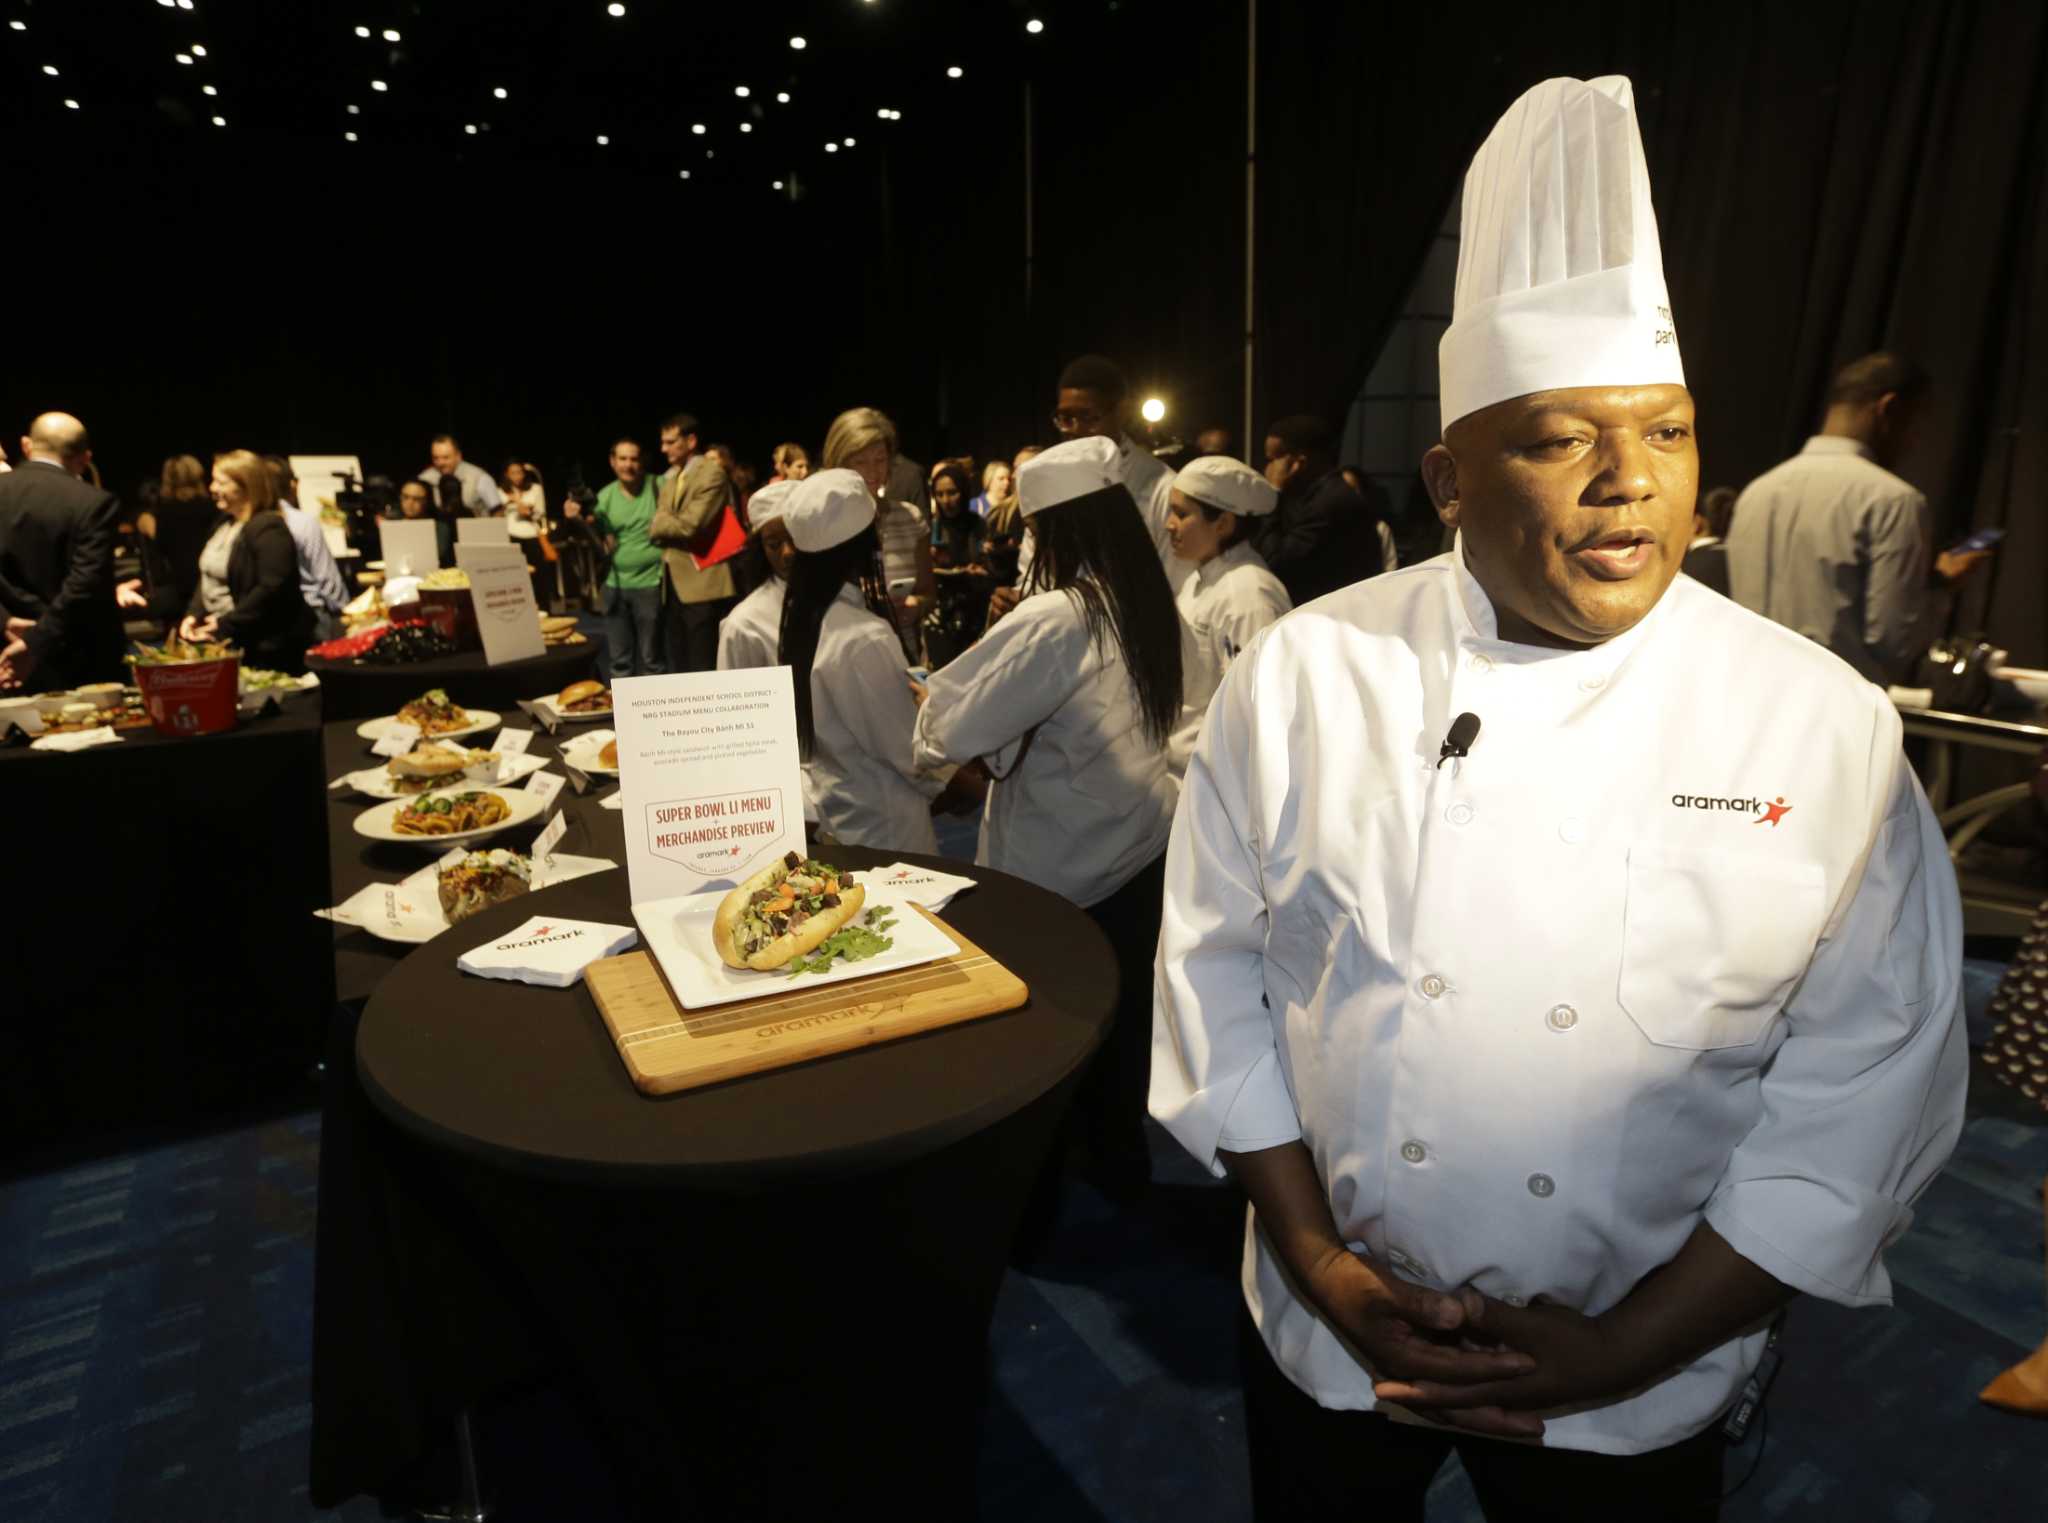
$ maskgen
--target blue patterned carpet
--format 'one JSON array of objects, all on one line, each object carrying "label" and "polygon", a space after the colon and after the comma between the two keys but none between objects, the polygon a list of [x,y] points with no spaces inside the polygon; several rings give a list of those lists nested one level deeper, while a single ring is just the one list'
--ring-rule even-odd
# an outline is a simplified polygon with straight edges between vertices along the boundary
[{"label": "blue patterned carpet", "polygon": [[[0,1519],[10,1523],[294,1523],[319,1516],[365,1523],[379,1512],[364,1498],[335,1513],[313,1513],[306,1500],[307,1373],[318,1119],[306,1112],[28,1175],[0,1188]],[[1760,1469],[1725,1511],[1730,1523],[1774,1518],[2037,1523],[2048,1516],[2048,1426],[1982,1408],[1974,1392],[2043,1337],[2041,1178],[2048,1173],[2048,1129],[1993,1092],[1979,1098],[1962,1149],[1892,1256],[1899,1304],[1891,1313],[1850,1313],[1812,1302],[1795,1309]],[[985,1517],[997,1523],[1235,1523],[1249,1512],[1231,1336],[1239,1217],[1233,1198],[1155,1136],[1161,1186],[1141,1212],[1119,1213],[1082,1187],[1072,1195],[1045,1264],[1008,1280],[994,1326],[995,1397],[981,1457]],[[562,1410],[542,1393],[481,1414],[482,1464],[502,1522],[604,1518],[604,1481]],[[1480,1516],[1455,1466],[1439,1478],[1432,1520],[1465,1523]],[[1729,1457],[1729,1485],[1748,1467],[1755,1440]]]}]

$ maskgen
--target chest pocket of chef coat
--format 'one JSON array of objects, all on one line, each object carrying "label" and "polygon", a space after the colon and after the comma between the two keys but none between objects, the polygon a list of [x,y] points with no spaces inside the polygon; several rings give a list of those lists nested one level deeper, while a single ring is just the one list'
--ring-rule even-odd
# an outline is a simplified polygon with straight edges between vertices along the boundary
[{"label": "chest pocket of chef coat", "polygon": [[1618,1000],[1648,1041],[1674,1049],[1707,1050],[1751,1044],[1761,1036],[1812,959],[1823,921],[1825,878],[1818,863],[1779,862],[1744,854],[1639,843],[1630,848]]}]

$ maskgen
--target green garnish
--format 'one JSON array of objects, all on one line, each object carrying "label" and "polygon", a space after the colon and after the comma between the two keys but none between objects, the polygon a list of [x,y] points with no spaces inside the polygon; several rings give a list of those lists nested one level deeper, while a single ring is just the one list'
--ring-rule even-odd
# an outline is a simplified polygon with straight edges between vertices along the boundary
[{"label": "green garnish", "polygon": [[861,924],[843,928],[829,937],[807,956],[793,960],[788,969],[788,976],[793,978],[802,974],[826,972],[836,959],[851,963],[867,959],[891,948],[894,940],[880,933],[895,923],[893,919],[876,920],[879,910],[870,910]]}]

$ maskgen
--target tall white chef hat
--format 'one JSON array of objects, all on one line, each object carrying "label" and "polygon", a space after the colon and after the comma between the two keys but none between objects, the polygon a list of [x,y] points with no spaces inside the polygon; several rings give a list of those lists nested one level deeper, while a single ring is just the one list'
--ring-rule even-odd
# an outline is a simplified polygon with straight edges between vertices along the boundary
[{"label": "tall white chef hat", "polygon": [[1065,441],[1040,452],[1016,471],[1016,483],[1020,513],[1027,518],[1042,510],[1123,485],[1118,467],[1120,450],[1116,442],[1100,436]]},{"label": "tall white chef hat", "polygon": [[789,498],[800,483],[784,479],[770,482],[757,489],[747,500],[746,511],[750,527],[757,532],[769,522],[782,518]]},{"label": "tall white chef hat", "polygon": [[858,473],[845,467],[817,471],[798,484],[784,502],[781,515],[786,529],[799,552],[819,552],[843,544],[874,522],[877,512],[874,497]]},{"label": "tall white chef hat", "polygon": [[1274,512],[1278,507],[1279,494],[1263,475],[1236,459],[1224,456],[1199,457],[1182,468],[1173,479],[1173,486],[1188,498],[1212,508],[1242,516],[1258,516]]},{"label": "tall white chef hat", "polygon": [[1439,345],[1442,426],[1492,404],[1541,390],[1600,385],[1683,384],[1684,378],[1663,270],[1647,169],[1628,78],[1609,76],[1587,81],[1559,77],[1534,86],[1509,108],[1476,154],[1465,178],[1453,320]]}]

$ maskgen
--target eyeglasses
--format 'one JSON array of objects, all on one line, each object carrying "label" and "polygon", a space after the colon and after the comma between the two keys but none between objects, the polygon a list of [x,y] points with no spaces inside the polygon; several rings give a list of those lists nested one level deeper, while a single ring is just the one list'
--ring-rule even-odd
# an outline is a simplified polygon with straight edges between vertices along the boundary
[{"label": "eyeglasses", "polygon": [[1057,429],[1063,432],[1069,432],[1096,427],[1102,420],[1102,413],[1092,410],[1057,410],[1051,414],[1051,420]]}]

